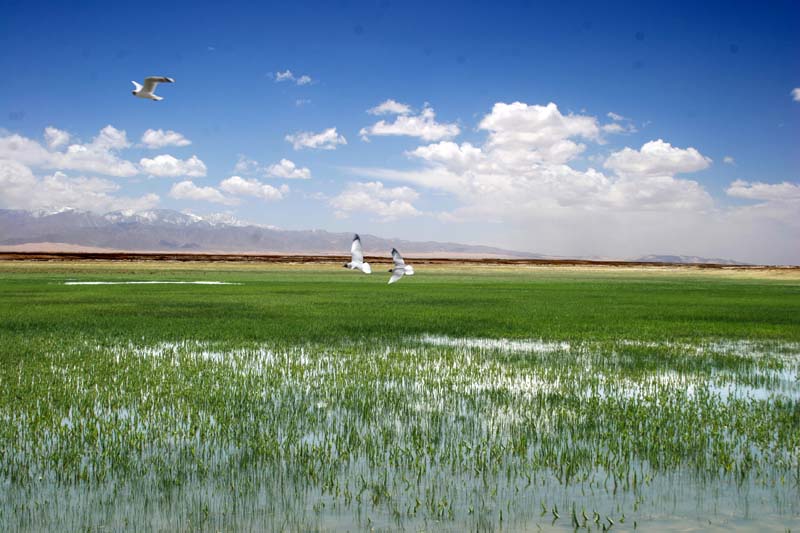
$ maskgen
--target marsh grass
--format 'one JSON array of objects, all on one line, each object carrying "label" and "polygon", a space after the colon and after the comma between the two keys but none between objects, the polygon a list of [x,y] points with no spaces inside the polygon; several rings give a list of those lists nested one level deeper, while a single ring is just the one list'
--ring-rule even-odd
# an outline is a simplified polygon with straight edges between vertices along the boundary
[{"label": "marsh grass", "polygon": [[[7,274],[0,286],[3,294],[0,381],[0,530],[233,530],[289,529],[530,530],[538,527],[593,530],[659,527],[796,528],[800,514],[800,333],[796,328],[797,286],[784,281],[655,279],[562,275],[541,279],[528,273],[476,273],[474,280],[460,281],[449,273],[432,273],[391,292],[370,278],[316,270],[262,272],[212,272],[213,279],[243,283],[239,286],[63,286],[61,271]],[[156,271],[109,274],[102,269],[69,276],[81,279],[197,279],[197,272]],[[354,316],[343,311],[357,301],[371,311]],[[647,293],[648,306],[636,301]]]}]

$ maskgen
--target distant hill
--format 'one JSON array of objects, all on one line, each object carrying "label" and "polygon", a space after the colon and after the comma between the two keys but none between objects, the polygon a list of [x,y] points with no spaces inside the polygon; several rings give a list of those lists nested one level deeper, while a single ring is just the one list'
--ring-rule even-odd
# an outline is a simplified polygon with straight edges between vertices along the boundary
[{"label": "distant hill", "polygon": [[746,265],[747,263],[738,262],[733,260],[718,258],[708,258],[696,256],[676,255],[648,255],[632,259],[632,261],[637,262],[673,263],[684,264],[709,264],[732,265]]},{"label": "distant hill", "polygon": [[[230,217],[202,217],[170,210],[153,210],[134,213],[117,211],[101,215],[86,211],[65,209],[56,211],[0,210],[0,245],[7,250],[11,248],[33,251],[38,243],[48,251],[54,251],[62,245],[69,251],[82,247],[92,250],[102,249],[127,251],[263,253],[343,254],[349,253],[353,233],[333,233],[321,230],[295,231],[245,223]],[[473,257],[518,258],[544,258],[540,255],[489,247],[446,242],[393,240],[361,233],[365,253],[385,255],[395,246],[406,254]]]},{"label": "distant hill", "polygon": [[[137,251],[182,253],[203,252],[301,254],[346,254],[349,250],[353,233],[335,233],[322,230],[286,230],[243,222],[230,216],[218,215],[205,217],[164,209],[135,212],[118,211],[102,214],[66,208],[54,211],[35,211],[0,209],[0,251],[39,251],[43,252],[66,251]],[[425,257],[532,259],[583,259],[607,261],[614,258],[585,257],[568,258],[502,249],[494,247],[446,242],[397,240],[361,233],[365,254],[385,256],[392,247],[398,247],[404,254]],[[628,261],[686,264],[713,263],[727,265],[745,264],[727,259],[680,255],[645,255]]]}]

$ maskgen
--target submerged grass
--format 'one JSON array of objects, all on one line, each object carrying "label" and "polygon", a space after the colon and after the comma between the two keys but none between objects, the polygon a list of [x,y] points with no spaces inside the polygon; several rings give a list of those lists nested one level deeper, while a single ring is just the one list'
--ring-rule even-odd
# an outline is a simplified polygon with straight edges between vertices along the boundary
[{"label": "submerged grass", "polygon": [[[0,529],[272,530],[279,529],[493,530],[719,527],[796,528],[800,523],[800,288],[799,281],[635,273],[468,270],[464,276],[435,270],[386,288],[385,280],[322,268],[211,271],[164,269],[151,265],[124,269],[102,266],[65,272],[63,266],[0,273]],[[243,285],[63,286],[65,280],[196,280],[205,278]]]}]

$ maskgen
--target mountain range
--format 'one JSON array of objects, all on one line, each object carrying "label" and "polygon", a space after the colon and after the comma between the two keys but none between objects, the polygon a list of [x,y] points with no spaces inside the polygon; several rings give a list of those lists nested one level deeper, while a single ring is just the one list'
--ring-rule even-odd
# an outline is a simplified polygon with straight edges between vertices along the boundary
[{"label": "mountain range", "polygon": [[[118,211],[101,214],[68,208],[51,211],[35,211],[0,209],[0,249],[23,249],[27,251],[56,251],[60,248],[71,251],[83,248],[95,251],[204,252],[306,254],[330,254],[345,255],[350,247],[353,233],[335,233],[322,230],[289,230],[243,222],[227,215],[202,216],[164,209],[135,212]],[[407,254],[421,256],[506,258],[517,259],[562,259],[566,258],[478,245],[428,241],[422,242],[391,239],[362,233],[361,238],[366,253],[384,255],[394,246]],[[648,255],[629,259],[638,262],[648,262],[692,264],[709,263],[735,265],[740,263],[725,259],[678,255]],[[610,258],[584,258],[606,260]]]},{"label": "mountain range", "polygon": [[[354,234],[350,233],[335,233],[322,230],[288,230],[246,223],[229,216],[217,215],[208,217],[162,209],[137,212],[118,211],[102,214],[70,209],[48,211],[0,210],[0,245],[10,246],[34,243],[54,243],[112,250],[174,252],[282,253],[311,254],[347,254]],[[419,242],[384,238],[363,233],[361,237],[365,253],[385,255],[393,246],[411,254],[431,254],[517,258],[545,258],[541,255],[485,246],[469,245],[446,242]]]}]

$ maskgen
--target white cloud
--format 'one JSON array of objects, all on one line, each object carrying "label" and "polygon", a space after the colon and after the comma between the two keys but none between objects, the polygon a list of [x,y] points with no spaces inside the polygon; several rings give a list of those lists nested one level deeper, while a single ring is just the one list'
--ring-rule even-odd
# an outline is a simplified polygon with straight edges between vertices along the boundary
[{"label": "white cloud", "polygon": [[636,133],[638,131],[636,127],[630,119],[614,112],[608,112],[606,116],[612,120],[613,122],[601,126],[601,129],[604,133],[615,134]]},{"label": "white cloud", "polygon": [[473,167],[483,160],[484,156],[480,148],[476,148],[471,144],[467,142],[460,145],[450,141],[442,141],[442,142],[425,146],[420,146],[407,154],[431,162],[440,163],[449,169],[459,172],[465,171]]},{"label": "white cloud", "polygon": [[249,158],[242,154],[239,154],[237,162],[234,167],[234,172],[241,174],[252,174],[258,171],[260,168],[258,161]]},{"label": "white cloud", "polygon": [[52,150],[64,145],[69,142],[70,137],[69,133],[51,126],[45,127],[45,138],[48,148]]},{"label": "white cloud", "polygon": [[735,159],[731,156],[724,156],[723,161],[723,163],[731,165],[735,165]]},{"label": "white cloud", "polygon": [[796,88],[794,88],[791,92],[792,97],[794,101],[799,102],[800,102],[800,87]]},{"label": "white cloud", "polygon": [[618,175],[648,177],[665,175],[670,176],[680,173],[694,172],[705,169],[711,164],[712,160],[700,154],[698,150],[692,147],[685,149],[674,147],[668,142],[659,139],[644,144],[639,151],[627,147],[610,155],[603,166],[615,171]]},{"label": "white cloud", "polygon": [[595,117],[584,115],[563,115],[555,103],[550,103],[545,106],[515,102],[511,104],[496,103],[490,113],[484,117],[479,126],[480,129],[490,131],[486,148],[516,153],[531,162],[557,164],[567,162],[585,149],[585,145],[574,142],[572,138],[579,137],[597,142],[600,138],[600,131]]},{"label": "white cloud", "polygon": [[[394,122],[387,122],[383,119],[369,127],[362,128],[359,133],[363,140],[368,140],[370,136],[407,136],[418,137],[427,141],[434,141],[451,138],[459,135],[460,129],[456,124],[436,123],[434,110],[426,105],[419,115],[411,115],[403,114],[396,116]],[[388,102],[384,102],[374,110],[379,108]]]},{"label": "white cloud", "polygon": [[71,178],[59,171],[38,179],[30,168],[16,161],[0,160],[0,205],[7,208],[18,209],[47,209],[68,207],[102,213],[125,209],[140,210],[152,208],[159,203],[159,197],[152,193],[137,197],[114,196],[113,193],[120,189],[116,183],[105,179],[81,177]]},{"label": "white cloud", "polygon": [[698,182],[692,180],[678,179],[671,176],[655,176],[632,179],[625,177],[619,179],[612,183],[605,199],[609,206],[630,212],[645,211],[703,211],[713,207],[713,201],[710,196]]},{"label": "white cloud", "polygon": [[377,106],[376,106],[367,110],[367,113],[374,115],[397,114],[402,115],[406,115],[411,112],[411,108],[406,104],[400,103],[392,99],[388,99]]},{"label": "white cloud", "polygon": [[53,169],[64,171],[72,170],[118,177],[129,177],[137,174],[138,170],[133,163],[120,158],[117,152],[130,146],[125,132],[108,125],[102,129],[92,141],[84,144],[76,143],[69,145],[64,151],[54,149],[65,145],[69,138],[68,134],[51,126],[45,130],[45,140],[50,149],[46,148],[36,141],[16,134],[11,134],[0,137],[0,158],[16,161],[31,167]]},{"label": "white cloud", "polygon": [[274,177],[289,179],[311,179],[311,173],[308,168],[298,167],[290,160],[286,159],[282,159],[277,163],[269,166],[266,171],[267,175]]},{"label": "white cloud", "polygon": [[207,169],[203,161],[194,155],[184,161],[167,154],[163,154],[152,158],[142,158],[139,163],[143,171],[151,176],[164,177],[178,177],[182,176],[195,177],[202,177],[206,175]]},{"label": "white cloud", "polygon": [[355,212],[373,213],[388,221],[407,216],[416,216],[422,214],[412,204],[419,196],[417,192],[408,187],[386,188],[380,181],[350,183],[340,194],[330,199],[329,203],[334,209],[337,217],[346,217]]},{"label": "white cloud", "polygon": [[601,128],[604,132],[609,133],[622,133],[626,131],[625,127],[620,124],[615,122],[615,123],[604,124]]},{"label": "white cloud", "polygon": [[334,127],[325,130],[319,133],[307,132],[299,132],[285,136],[285,140],[293,144],[294,150],[299,150],[304,148],[330,150],[334,149],[339,145],[346,145],[347,141],[343,135],[338,134],[336,128]]},{"label": "white cloud", "polygon": [[[546,106],[497,103],[479,124],[488,134],[483,143],[440,142],[419,147],[406,153],[423,164],[412,169],[349,168],[350,173],[382,181],[406,182],[447,196],[457,207],[439,214],[439,219],[449,223],[446,238],[481,240],[505,247],[559,255],[631,258],[650,253],[668,253],[730,258],[753,262],[800,263],[800,183],[732,182],[727,195],[753,201],[748,205],[727,206],[717,204],[700,181],[680,178],[679,174],[707,169],[712,161],[695,148],[679,148],[659,139],[640,147],[620,150],[608,158],[609,175],[598,169],[573,166],[572,161],[584,148],[577,141],[600,144],[602,130],[594,116],[560,114],[554,103]],[[336,198],[339,217],[357,211],[381,211],[380,197],[352,186]]]},{"label": "white cloud", "polygon": [[279,72],[275,74],[275,82],[282,82],[286,81],[294,83],[301,86],[311,84],[313,81],[311,77],[307,75],[302,75],[297,77],[288,69],[283,72]]},{"label": "white cloud", "polygon": [[255,179],[245,179],[239,176],[231,176],[220,183],[220,188],[227,193],[239,196],[252,196],[268,200],[281,200],[285,194],[289,192],[288,186],[284,185],[278,188],[262,183]]},{"label": "white cloud", "polygon": [[579,170],[567,164],[586,148],[572,139],[579,137],[599,144],[601,131],[596,118],[584,115],[562,114],[554,103],[543,106],[516,102],[511,104],[497,103],[480,122],[479,128],[489,132],[483,146],[447,141],[419,147],[407,154],[425,162],[424,168],[404,171],[388,169],[350,169],[357,174],[374,178],[404,181],[451,194],[462,204],[446,218],[463,219],[507,220],[552,210],[595,211],[617,210],[630,212],[708,209],[713,202],[699,183],[673,177],[676,172],[707,166],[708,162],[698,152],[699,164],[692,159],[696,151],[675,149],[668,145],[646,145],[641,152],[626,149],[640,157],[636,159],[624,151],[626,165],[618,165],[623,171],[616,176],[607,176],[595,169]]},{"label": "white cloud", "polygon": [[187,139],[181,134],[172,130],[165,131],[161,129],[156,130],[152,129],[147,129],[142,136],[141,141],[147,148],[156,149],[168,146],[176,146],[181,147],[190,145],[191,141]]},{"label": "white cloud", "polygon": [[614,134],[635,133],[638,131],[632,123],[627,123],[613,122],[601,126],[602,131],[605,133]]},{"label": "white cloud", "polygon": [[108,124],[106,127],[102,128],[97,136],[92,140],[92,145],[109,150],[119,150],[127,148],[131,145],[124,130],[119,130]]},{"label": "white cloud", "polygon": [[788,182],[784,182],[776,184],[769,184],[761,182],[749,182],[741,180],[735,180],[725,192],[730,196],[752,200],[756,200],[770,202],[800,202],[800,183],[796,184]]},{"label": "white cloud", "polygon": [[209,186],[203,187],[198,186],[189,180],[185,180],[174,184],[171,189],[169,195],[174,198],[200,201],[204,201],[232,205],[238,203],[237,199],[227,197],[221,193],[218,189]]},{"label": "white cloud", "polygon": [[277,163],[267,166],[263,166],[257,161],[240,154],[237,162],[234,168],[234,172],[238,175],[249,175],[247,176],[259,175],[267,177],[290,179],[311,179],[311,170],[304,167],[298,167],[293,161],[283,158]]}]

